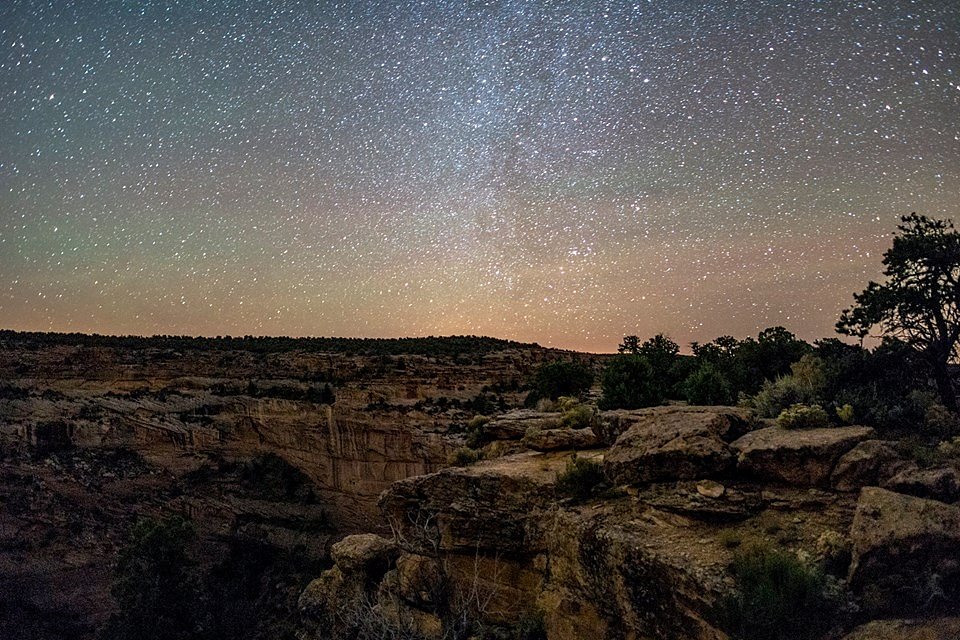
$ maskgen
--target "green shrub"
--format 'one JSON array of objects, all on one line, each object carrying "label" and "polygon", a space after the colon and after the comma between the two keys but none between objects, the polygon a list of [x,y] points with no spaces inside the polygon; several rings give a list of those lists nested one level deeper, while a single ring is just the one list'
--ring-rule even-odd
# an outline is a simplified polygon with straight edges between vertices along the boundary
[{"label": "green shrub", "polygon": [[950,437],[960,432],[960,419],[943,405],[938,403],[934,403],[927,408],[924,417],[924,430],[926,433],[940,437]]},{"label": "green shrub", "polygon": [[781,412],[795,404],[814,404],[819,402],[825,386],[826,376],[822,359],[809,353],[791,365],[791,374],[764,381],[759,390],[747,403],[759,417],[776,418]]},{"label": "green shrub", "polygon": [[708,362],[704,362],[692,373],[686,379],[683,384],[684,396],[689,403],[695,405],[724,405],[731,404],[734,400],[731,386],[729,382],[716,366]]},{"label": "green shrub", "polygon": [[600,491],[607,484],[601,463],[574,455],[568,462],[565,470],[557,475],[556,488],[558,493],[571,497],[575,500],[580,501],[586,500]]},{"label": "green shrub", "polygon": [[452,466],[468,466],[475,463],[483,458],[483,453],[475,449],[468,447],[458,447],[448,458],[448,464]]},{"label": "green shrub", "polygon": [[835,408],[838,419],[844,424],[849,425],[854,423],[855,419],[855,412],[853,406],[849,404],[845,404]]},{"label": "green shrub", "polygon": [[586,366],[577,362],[558,360],[542,364],[537,370],[532,381],[532,390],[527,402],[533,404],[541,398],[557,399],[561,396],[576,396],[588,391],[593,383],[593,372]]},{"label": "green shrub", "polygon": [[953,460],[960,459],[960,436],[948,440],[940,442],[937,448],[938,454],[945,460]]},{"label": "green shrub", "polygon": [[491,419],[487,416],[478,414],[473,417],[469,421],[467,425],[468,430],[474,431],[480,429],[487,424]]},{"label": "green shrub", "polygon": [[466,442],[467,446],[471,448],[477,449],[485,444],[484,426],[490,421],[490,418],[484,415],[476,415],[467,423]]},{"label": "green shrub", "polygon": [[721,618],[732,637],[738,640],[810,640],[821,637],[830,625],[836,602],[826,595],[826,580],[820,571],[803,563],[794,554],[760,545],[753,545],[736,555],[732,568],[737,590],[721,603]]},{"label": "green shrub", "polygon": [[536,411],[544,413],[559,412],[559,405],[558,401],[547,398],[541,398],[535,402],[535,407]]},{"label": "green shrub", "polygon": [[596,413],[593,407],[586,405],[576,405],[566,410],[561,417],[561,425],[568,428],[575,429],[579,429],[591,427],[594,423],[596,419]]},{"label": "green shrub", "polygon": [[812,400],[798,381],[788,374],[773,381],[765,381],[756,395],[749,399],[748,404],[758,416],[766,418],[776,418],[779,414],[793,405],[808,403]]},{"label": "green shrub", "polygon": [[102,630],[101,637],[119,640],[185,640],[199,636],[203,623],[201,609],[198,605],[203,599],[196,562],[189,553],[196,540],[195,530],[191,523],[178,516],[174,516],[161,520],[141,520],[133,528],[130,541],[120,552],[111,591],[117,608]]},{"label": "green shrub", "polygon": [[609,363],[603,373],[602,380],[602,395],[599,406],[603,409],[633,409],[661,404],[664,399],[662,386],[654,379],[653,370],[646,358],[636,355],[616,355]]},{"label": "green shrub", "polygon": [[799,429],[825,427],[830,425],[829,417],[825,410],[819,405],[813,405],[795,404],[781,412],[777,419],[778,426],[785,429]]}]

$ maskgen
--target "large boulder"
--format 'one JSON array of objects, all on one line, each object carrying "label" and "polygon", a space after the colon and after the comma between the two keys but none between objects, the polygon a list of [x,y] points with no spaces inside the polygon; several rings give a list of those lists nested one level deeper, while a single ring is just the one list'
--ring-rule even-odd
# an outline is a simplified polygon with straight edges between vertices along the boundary
[{"label": "large boulder", "polygon": [[731,446],[737,453],[737,466],[743,472],[767,480],[777,481],[799,486],[828,486],[834,468],[841,457],[852,449],[859,443],[872,437],[874,432],[873,428],[860,426],[788,430],[778,427],[771,427],[751,432],[734,441]]},{"label": "large boulder", "polygon": [[955,606],[960,604],[960,508],[937,501],[909,496],[874,487],[866,487],[861,493],[851,528],[852,554],[849,582],[852,590],[860,596],[865,610],[875,615],[906,613],[913,615],[919,611],[944,605]]},{"label": "large boulder", "polygon": [[651,638],[705,640],[727,640],[715,618],[718,603],[731,588],[727,572],[731,554],[714,538],[704,538],[703,530],[682,519],[652,510],[616,515],[603,509],[590,509],[578,511],[562,511],[556,514],[555,526],[550,528],[549,578],[539,599],[548,638]]},{"label": "large boulder", "polygon": [[440,550],[487,551],[514,553],[538,552],[543,547],[538,512],[555,504],[554,488],[557,475],[565,469],[569,458],[569,454],[526,452],[480,462],[469,467],[444,469],[439,472],[398,481],[380,496],[380,508],[404,549],[425,555],[435,555]]},{"label": "large boulder", "polygon": [[528,431],[553,429],[560,427],[560,414],[523,409],[505,413],[492,419],[481,428],[484,441],[505,440],[520,440]]},{"label": "large boulder", "polygon": [[380,578],[400,552],[394,541],[375,534],[358,534],[346,537],[332,546],[331,551],[331,556],[336,566],[346,574],[355,574],[360,573]]},{"label": "large boulder", "polygon": [[737,415],[718,410],[680,411],[668,407],[661,410],[630,414],[620,413],[619,420],[632,419],[631,426],[621,434],[604,458],[604,467],[609,479],[618,484],[631,484],[663,481],[701,479],[721,474],[732,468],[734,461],[733,453],[725,441],[739,427],[740,419]]},{"label": "large boulder", "polygon": [[571,450],[581,450],[595,448],[600,444],[592,428],[575,429],[562,428],[558,429],[532,430],[525,435],[522,443],[529,448],[538,451]]},{"label": "large boulder", "polygon": [[657,419],[663,416],[679,414],[684,415],[709,414],[713,416],[722,416],[723,424],[718,423],[724,440],[731,441],[750,430],[750,410],[735,407],[671,405],[631,410],[621,409],[604,411],[600,415],[600,419],[594,422],[593,428],[599,440],[608,445],[614,444],[620,435],[636,425]]},{"label": "large boulder", "polygon": [[897,492],[925,498],[929,498],[949,503],[956,502],[960,497],[960,473],[953,467],[940,467],[928,469],[920,469],[914,466],[898,473],[882,484],[883,487]]},{"label": "large boulder", "polygon": [[876,620],[859,626],[841,640],[957,640],[960,636],[960,618],[956,617],[939,618],[912,620]]},{"label": "large boulder", "polygon": [[878,486],[895,475],[909,464],[901,458],[891,444],[880,440],[866,440],[858,444],[839,459],[831,475],[831,484],[837,491],[854,492],[865,486]]}]

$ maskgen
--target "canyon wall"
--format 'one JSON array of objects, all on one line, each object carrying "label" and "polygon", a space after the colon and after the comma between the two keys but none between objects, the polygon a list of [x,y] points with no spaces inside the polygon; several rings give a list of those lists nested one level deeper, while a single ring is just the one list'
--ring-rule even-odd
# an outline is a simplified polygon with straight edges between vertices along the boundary
[{"label": "canyon wall", "polygon": [[392,482],[442,469],[467,421],[477,413],[499,411],[522,402],[520,386],[534,366],[557,354],[534,346],[441,356],[347,353],[110,347],[62,344],[37,344],[7,336],[0,354],[0,495],[0,579],[5,585],[0,625],[2,637],[89,637],[110,612],[109,584],[116,556],[136,519],[182,513],[194,521],[211,567],[233,556],[239,545],[256,545],[260,554],[301,554],[305,562],[278,578],[286,591],[277,597],[289,610],[303,585],[327,560],[329,543],[351,532],[387,530],[377,508],[377,498]]}]

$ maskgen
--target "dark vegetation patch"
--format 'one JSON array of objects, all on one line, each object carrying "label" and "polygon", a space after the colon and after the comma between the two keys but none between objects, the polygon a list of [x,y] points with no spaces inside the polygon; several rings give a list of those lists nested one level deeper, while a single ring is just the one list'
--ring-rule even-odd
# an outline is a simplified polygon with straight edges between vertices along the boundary
[{"label": "dark vegetation patch", "polygon": [[468,358],[472,355],[512,349],[539,347],[536,343],[524,343],[480,336],[459,336],[408,338],[363,338],[242,336],[197,337],[160,335],[147,337],[141,336],[110,336],[95,334],[38,332],[22,332],[0,329],[0,345],[8,348],[39,349],[51,346],[107,347],[123,351],[149,349],[171,350],[171,358],[176,351],[195,350],[247,351],[256,353],[313,352],[327,352],[360,355],[408,355],[439,356]]},{"label": "dark vegetation patch", "polygon": [[735,640],[813,640],[821,637],[835,622],[837,603],[828,593],[826,579],[820,570],[803,562],[790,552],[762,545],[753,545],[736,554],[732,570],[737,589],[722,602],[720,615],[724,626]]}]

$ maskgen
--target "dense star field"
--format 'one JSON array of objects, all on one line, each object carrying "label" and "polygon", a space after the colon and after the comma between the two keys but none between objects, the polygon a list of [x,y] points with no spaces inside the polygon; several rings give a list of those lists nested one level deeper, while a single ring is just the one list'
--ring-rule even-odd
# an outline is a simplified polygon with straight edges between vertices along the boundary
[{"label": "dense star field", "polygon": [[805,339],[827,335],[852,293],[876,275],[899,215],[960,216],[960,2],[672,1],[326,2],[6,0],[0,8],[0,327],[20,329],[135,333],[337,335],[485,334],[571,348],[610,351],[625,333],[667,332],[680,343],[783,324]]}]

